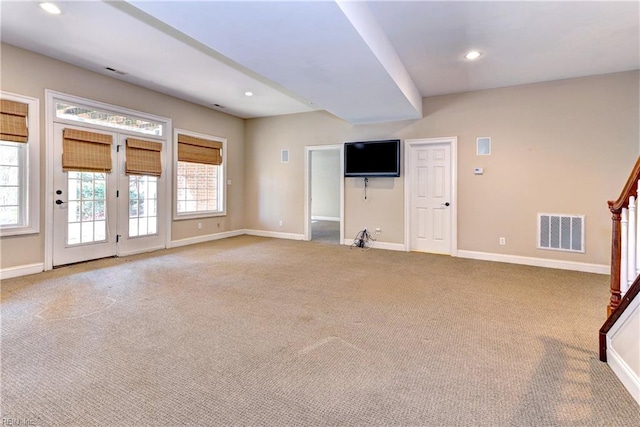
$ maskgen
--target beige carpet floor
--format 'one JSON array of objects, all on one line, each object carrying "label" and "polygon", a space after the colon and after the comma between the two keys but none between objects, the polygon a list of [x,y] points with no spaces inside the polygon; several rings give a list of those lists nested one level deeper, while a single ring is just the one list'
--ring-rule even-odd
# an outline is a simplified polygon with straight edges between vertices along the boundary
[{"label": "beige carpet floor", "polygon": [[3,281],[1,296],[1,414],[4,420],[26,420],[37,426],[327,426],[638,426],[640,409],[606,364],[597,361],[597,331],[603,320],[608,293],[606,276],[452,258],[445,256],[375,250],[364,251],[343,246],[242,236],[235,238],[126,258],[108,259],[66,267],[42,274]]}]

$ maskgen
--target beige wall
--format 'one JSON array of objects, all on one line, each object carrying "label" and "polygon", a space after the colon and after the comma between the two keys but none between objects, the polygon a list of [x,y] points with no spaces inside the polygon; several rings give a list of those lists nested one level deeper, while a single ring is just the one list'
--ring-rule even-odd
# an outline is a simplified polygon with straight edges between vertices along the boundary
[{"label": "beige wall", "polygon": [[[304,146],[334,144],[352,140],[399,138],[404,139],[451,136],[458,137],[458,250],[465,250],[601,264],[608,264],[610,245],[610,218],[605,201],[617,197],[639,153],[639,73],[635,71],[429,98],[424,99],[424,116],[422,120],[358,126],[351,125],[324,112],[318,112],[248,120],[246,130],[246,228],[303,234],[304,206]],[[380,241],[403,244],[403,177],[370,179],[367,201],[363,199],[362,179],[345,179],[345,238],[353,237],[362,226],[382,228]],[[586,215],[586,254],[581,254],[536,250],[536,220],[538,212]],[[492,156],[476,156],[475,139],[480,136],[492,136]],[[277,161],[283,148],[290,149],[290,163],[282,164]],[[473,175],[473,167],[485,167],[484,176]],[[507,237],[507,246],[498,245],[498,237]],[[277,226],[279,219],[284,221],[284,227]]]},{"label": "beige wall", "polygon": [[[304,150],[306,145],[324,145],[341,143],[349,140],[364,139],[374,139],[386,134],[392,129],[400,129],[411,122],[399,122],[391,124],[367,125],[351,125],[323,111],[247,120],[245,135],[246,139],[245,180],[246,207],[245,224],[246,228],[281,232],[302,234],[304,226]],[[385,208],[384,203],[391,197],[389,189],[376,187],[385,186],[389,181],[382,181],[369,187],[369,205],[384,201],[380,208]],[[345,221],[348,226],[357,216],[353,211],[353,197],[345,194]],[[290,163],[279,163],[281,149],[289,149]],[[345,192],[357,185],[354,179],[347,179],[345,183]],[[351,227],[354,234],[362,224],[357,223]],[[396,209],[392,209],[391,216],[396,217]],[[278,220],[283,220],[283,227],[278,226]],[[401,179],[390,179],[394,184]],[[347,229],[347,238],[352,232]],[[401,210],[398,219],[402,218]]]},{"label": "beige wall", "polygon": [[[227,188],[227,217],[193,220],[173,221],[172,240],[176,240],[243,228],[244,214],[244,120],[108,77],[2,43],[1,60],[1,89],[7,91],[40,99],[41,122],[41,188],[44,189],[45,144],[50,144],[45,139],[45,88],[166,117],[173,119],[173,127],[227,138],[227,173],[233,184]],[[2,258],[0,262],[0,268],[6,268],[44,262],[44,194],[41,194],[41,234],[22,237],[5,237],[0,240]],[[197,230],[197,222],[203,222],[203,230]]]},{"label": "beige wall", "polygon": [[[41,102],[41,148],[45,148],[44,92],[46,88],[171,118],[175,127],[228,138],[228,177],[233,183],[228,189],[228,216],[219,218],[173,222],[172,240],[176,240],[242,228],[302,234],[304,217],[304,147],[372,139],[458,136],[458,249],[603,264],[608,264],[610,223],[605,201],[617,196],[638,154],[639,140],[639,75],[637,71],[423,99],[425,117],[421,120],[369,125],[351,125],[325,112],[316,112],[250,120],[246,121],[7,45],[1,45],[1,90],[39,98]],[[402,244],[404,223],[403,177],[371,179],[365,201],[362,179],[345,179],[345,237],[349,238],[364,226],[382,228],[379,241]],[[536,250],[536,216],[537,212],[586,214],[586,255]],[[0,269],[43,262],[44,214],[42,210],[40,235],[2,238]],[[492,156],[478,157],[475,153],[475,139],[479,136],[492,136]],[[280,149],[290,149],[290,163],[280,163]],[[486,168],[483,176],[472,175],[476,165]],[[507,237],[507,246],[498,246],[499,236]],[[197,230],[196,222],[203,222],[203,230]]]}]

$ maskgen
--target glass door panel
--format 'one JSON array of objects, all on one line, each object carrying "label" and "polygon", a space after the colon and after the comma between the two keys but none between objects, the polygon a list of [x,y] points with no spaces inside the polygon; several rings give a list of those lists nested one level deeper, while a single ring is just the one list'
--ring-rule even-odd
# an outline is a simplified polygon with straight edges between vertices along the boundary
[{"label": "glass door panel", "polygon": [[68,202],[67,246],[105,241],[107,236],[106,229],[107,204],[106,195],[106,173],[77,172],[69,171],[67,175],[68,184],[67,189]]},{"label": "glass door panel", "polygon": [[157,177],[147,176],[132,176],[127,177],[129,178],[129,228],[128,233],[129,237],[133,237],[153,235],[157,234],[158,230],[157,217]]}]

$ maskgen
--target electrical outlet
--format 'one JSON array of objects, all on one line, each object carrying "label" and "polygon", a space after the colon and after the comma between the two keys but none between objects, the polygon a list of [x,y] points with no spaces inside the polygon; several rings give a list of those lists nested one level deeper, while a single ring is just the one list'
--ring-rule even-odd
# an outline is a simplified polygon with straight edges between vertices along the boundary
[{"label": "electrical outlet", "polygon": [[504,237],[500,237],[499,240],[499,244],[502,245],[506,245],[506,238]]},{"label": "electrical outlet", "polygon": [[283,225],[283,220],[280,220],[279,222],[279,226],[282,227]]},{"label": "electrical outlet", "polygon": [[375,234],[381,234],[381,228],[375,228]]},{"label": "electrical outlet", "polygon": [[197,225],[198,230],[201,230],[203,228],[203,224],[200,222],[198,222]]}]

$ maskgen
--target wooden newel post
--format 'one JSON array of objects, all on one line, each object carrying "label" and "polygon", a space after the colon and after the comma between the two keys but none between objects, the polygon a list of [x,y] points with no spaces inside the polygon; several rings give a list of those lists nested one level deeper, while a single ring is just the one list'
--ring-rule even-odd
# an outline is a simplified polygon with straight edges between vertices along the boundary
[{"label": "wooden newel post", "polygon": [[609,207],[612,214],[612,235],[611,258],[610,291],[611,295],[609,304],[607,307],[607,318],[619,305],[621,300],[620,283],[621,253],[621,209],[615,209],[612,202],[609,202]]}]

